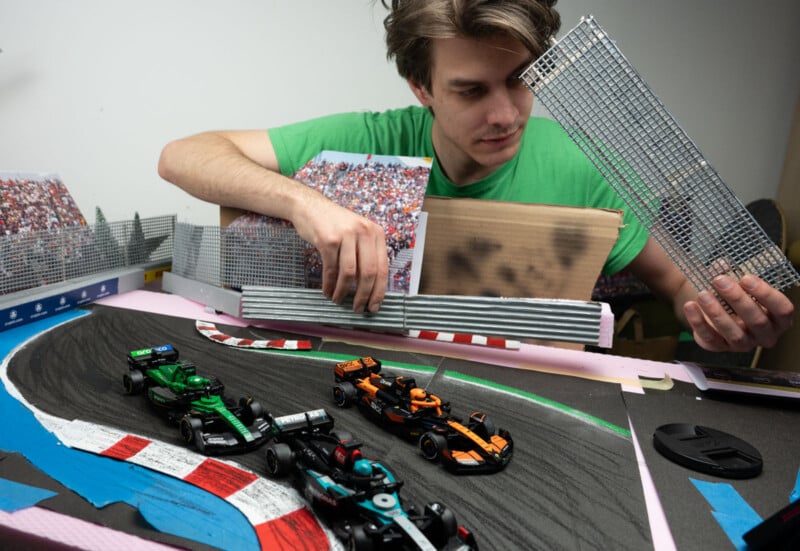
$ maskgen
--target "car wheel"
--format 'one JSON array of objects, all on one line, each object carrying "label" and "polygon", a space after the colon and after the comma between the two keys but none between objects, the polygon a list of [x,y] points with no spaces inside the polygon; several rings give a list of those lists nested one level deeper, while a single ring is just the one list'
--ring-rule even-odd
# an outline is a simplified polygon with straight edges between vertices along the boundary
[{"label": "car wheel", "polygon": [[270,443],[266,449],[266,464],[268,473],[274,477],[281,477],[288,474],[292,465],[292,453],[291,449],[287,444],[281,443]]},{"label": "car wheel", "polygon": [[431,502],[425,506],[425,513],[436,519],[431,523],[427,537],[439,548],[444,547],[451,538],[456,535],[458,528],[457,521],[454,512],[440,502]]},{"label": "car wheel", "polygon": [[199,419],[190,415],[184,415],[179,422],[179,430],[182,438],[186,443],[195,445],[202,452],[204,447],[200,434],[202,433],[202,421]]},{"label": "car wheel", "polygon": [[470,429],[477,434],[483,439],[488,442],[496,432],[496,428],[494,423],[488,415],[484,413],[473,413],[470,417]]},{"label": "car wheel", "polygon": [[334,400],[337,406],[342,408],[350,406],[356,400],[357,394],[357,389],[352,383],[345,381],[334,386],[333,391]]},{"label": "car wheel", "polygon": [[123,376],[123,384],[127,394],[131,395],[140,393],[144,389],[145,383],[145,378],[143,373],[137,369],[132,369]]},{"label": "car wheel", "polygon": [[243,409],[243,415],[245,419],[245,425],[250,425],[257,419],[263,416],[264,412],[264,408],[259,402],[252,398],[242,398],[240,401],[240,405]]},{"label": "car wheel", "polygon": [[440,459],[442,451],[446,446],[446,441],[444,437],[438,434],[431,432],[425,432],[420,438],[419,443],[419,447],[424,458],[430,461],[436,461]]},{"label": "car wheel", "polygon": [[351,527],[351,528],[348,540],[348,551],[372,551],[375,547],[372,540],[366,532],[363,525],[356,525]]}]

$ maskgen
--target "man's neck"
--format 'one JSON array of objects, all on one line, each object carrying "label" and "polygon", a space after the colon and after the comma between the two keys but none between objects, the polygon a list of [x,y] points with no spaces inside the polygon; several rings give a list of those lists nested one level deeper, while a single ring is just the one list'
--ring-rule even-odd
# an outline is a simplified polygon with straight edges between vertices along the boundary
[{"label": "man's neck", "polygon": [[432,144],[441,170],[450,181],[457,186],[469,185],[485,178],[501,167],[488,167],[481,165],[447,140],[441,138],[435,119],[432,129]]}]

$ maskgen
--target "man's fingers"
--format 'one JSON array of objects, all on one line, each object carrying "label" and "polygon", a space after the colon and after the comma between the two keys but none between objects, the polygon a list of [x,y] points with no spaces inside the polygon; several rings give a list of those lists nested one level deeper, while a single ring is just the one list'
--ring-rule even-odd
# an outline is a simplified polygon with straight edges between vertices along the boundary
[{"label": "man's fingers", "polygon": [[762,310],[769,319],[775,328],[781,333],[788,329],[792,325],[794,314],[794,306],[791,300],[784,294],[757,277],[752,275],[745,275],[740,282],[742,288],[750,295],[757,300],[759,304],[763,307]]},{"label": "man's fingers", "polygon": [[388,257],[386,253],[386,245],[382,232],[373,232],[359,240],[358,249],[358,283],[354,299],[354,311],[361,312],[368,310],[374,313],[378,311],[384,298],[388,276]]},{"label": "man's fingers", "polygon": [[375,313],[379,310],[384,299],[388,280],[389,270],[389,265],[388,256],[386,252],[386,243],[384,235],[382,233],[376,237],[374,244],[377,259],[376,270],[372,293],[370,294],[367,307],[370,312]]},{"label": "man's fingers", "polygon": [[701,308],[696,302],[689,302],[684,305],[684,314],[693,331],[694,338],[698,345],[709,351],[723,351],[729,349],[729,345],[713,327],[708,324]]},{"label": "man's fingers", "polygon": [[357,264],[358,260],[355,244],[350,240],[345,240],[340,244],[338,258],[338,270],[335,288],[331,297],[334,303],[341,304],[350,292],[355,282],[358,267]]}]

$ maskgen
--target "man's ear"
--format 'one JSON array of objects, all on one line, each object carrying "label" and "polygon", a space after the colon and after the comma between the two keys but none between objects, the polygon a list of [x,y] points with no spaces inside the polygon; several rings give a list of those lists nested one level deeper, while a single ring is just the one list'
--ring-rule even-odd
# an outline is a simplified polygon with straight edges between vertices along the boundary
[{"label": "man's ear", "polygon": [[412,79],[408,79],[408,84],[412,92],[421,104],[425,107],[431,107],[431,99],[430,94],[426,88]]}]

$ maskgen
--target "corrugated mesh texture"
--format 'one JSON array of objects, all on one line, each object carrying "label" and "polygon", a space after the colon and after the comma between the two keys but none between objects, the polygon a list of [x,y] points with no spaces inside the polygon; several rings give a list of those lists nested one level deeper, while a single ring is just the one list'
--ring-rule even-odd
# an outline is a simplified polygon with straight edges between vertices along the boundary
[{"label": "corrugated mesh texture", "polygon": [[10,235],[0,236],[0,296],[126,267],[146,265],[170,264],[173,252],[173,231],[176,216],[157,217],[118,222],[101,222],[96,224],[47,230],[31,231]]},{"label": "corrugated mesh texture", "polygon": [[747,273],[755,274],[780,290],[799,284],[800,277],[778,246],[771,240],[703,156],[695,145],[594,19],[589,16],[563,37],[525,71],[521,78],[607,180],[636,216],[659,242],[697,290],[707,289],[714,276],[724,272],[738,278]]},{"label": "corrugated mesh texture", "polygon": [[221,287],[241,288],[246,285],[261,285],[294,288],[314,287],[315,280],[306,269],[304,262],[312,248],[308,243],[301,239],[292,227],[282,226],[251,226],[222,228],[214,226],[199,226],[177,222],[175,232],[175,247],[172,272],[183,277]]}]

